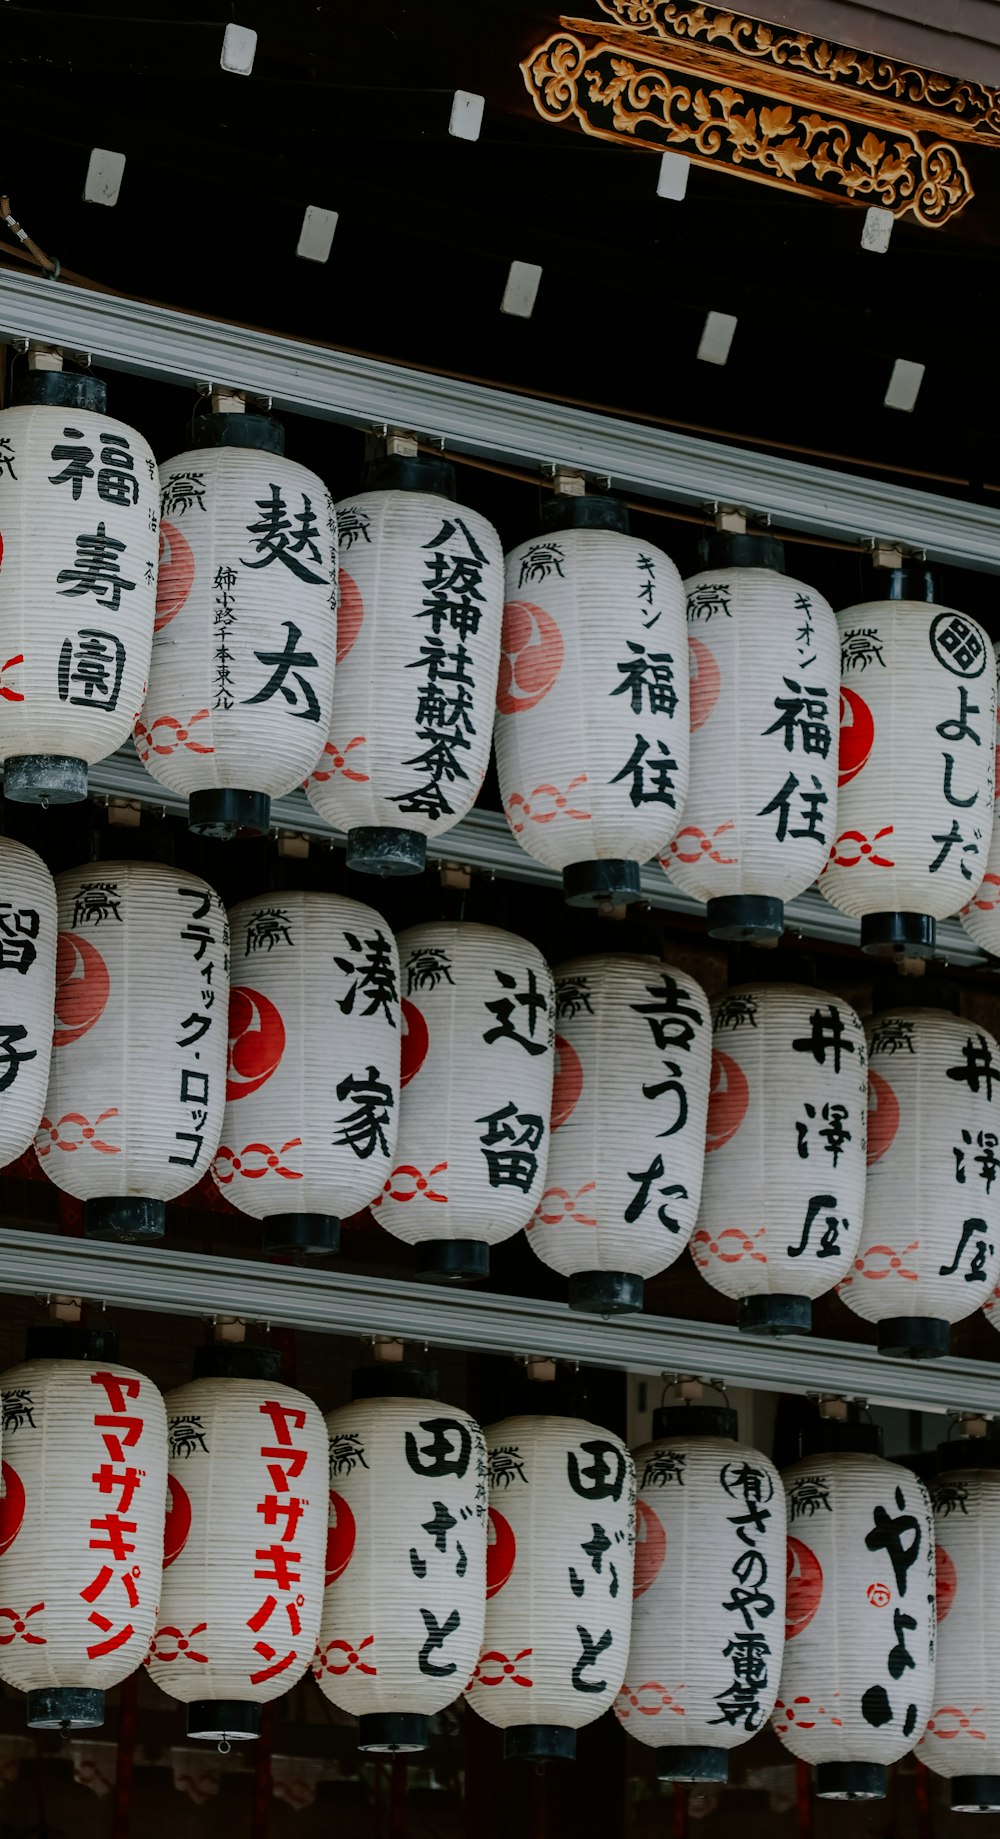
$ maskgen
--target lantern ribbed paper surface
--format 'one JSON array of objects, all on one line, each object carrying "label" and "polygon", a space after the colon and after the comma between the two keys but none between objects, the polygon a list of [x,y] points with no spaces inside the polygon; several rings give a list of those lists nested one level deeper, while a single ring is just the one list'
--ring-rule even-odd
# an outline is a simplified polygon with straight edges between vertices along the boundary
[{"label": "lantern ribbed paper surface", "polygon": [[364,1750],[418,1750],[426,1747],[428,1720],[462,1694],[479,1656],[484,1626],[486,1579],[486,1457],[482,1431],[465,1412],[423,1397],[387,1396],[361,1399],[328,1414],[330,1478],[327,1578],[315,1673],[323,1694],[342,1710],[359,1717],[359,1747]]},{"label": "lantern ribbed paper surface", "polygon": [[[977,945],[994,956],[1000,956],[1000,824],[997,817],[997,807],[1000,802],[1000,776],[995,769],[994,804],[994,820],[989,848],[986,858],[986,871],[980,886],[960,912],[960,921],[964,929]],[[1000,708],[998,708],[997,744],[995,748],[995,760],[1000,757]],[[1000,674],[1000,649],[994,647],[997,669]]]},{"label": "lantern ribbed paper surface", "polygon": [[266,417],[229,414],[205,418],[202,445],[169,461],[160,470],[162,518],[159,588],[148,692],[135,734],[138,756],[158,782],[188,797],[191,827],[219,837],[268,830],[270,800],[300,785],[320,757],[329,724],[336,650],[337,538],[333,502],[318,476],[283,456],[282,430]]},{"label": "lantern ribbed paper surface", "polygon": [[426,838],[447,832],[473,806],[488,764],[502,612],[502,549],[494,528],[480,513],[454,502],[454,470],[442,461],[407,460],[387,463],[375,476],[389,488],[368,491],[337,506],[342,558],[337,677],[331,722],[324,728],[325,750],[305,788],[311,804],[326,822],[348,832],[348,865],[368,873],[387,875],[421,872]]},{"label": "lantern ribbed paper surface", "polygon": [[0,985],[4,994],[3,1024],[0,1028],[0,1168],[8,1165],[30,1147],[44,1112],[52,1045],[52,1020],[56,973],[57,904],[54,882],[44,862],[32,850],[8,837],[0,838]]},{"label": "lantern ribbed paper surface", "polygon": [[867,1114],[867,1053],[863,1026],[851,1006],[831,994],[797,985],[777,983],[742,987],[726,994],[714,1007],[712,1080],[701,1210],[692,1242],[693,1260],[712,1287],[739,1301],[739,1325],[748,1332],[809,1332],[812,1300],[833,1287],[851,1268],[863,1227]]},{"label": "lantern ribbed paper surface", "polygon": [[631,1457],[618,1438],[594,1424],[566,1416],[525,1416],[506,1419],[486,1430],[490,1491],[486,1621],[482,1652],[467,1692],[473,1707],[487,1722],[505,1730],[505,1755],[534,1761],[575,1755],[575,1730],[594,1721],[612,1704],[622,1684],[628,1656],[635,1515],[635,1472]]},{"label": "lantern ribbed paper surface", "polygon": [[577,959],[556,968],[556,1071],[552,1112],[552,1133],[544,1192],[530,1227],[529,1242],[541,1260],[568,1278],[570,1306],[603,1313],[642,1308],[643,1280],[667,1268],[685,1248],[697,1215],[701,1188],[711,1055],[711,1024],[707,996],[694,980],[653,958],[620,954]]},{"label": "lantern ribbed paper surface", "polygon": [[920,1740],[934,1701],[934,1533],[927,1489],[912,1473],[869,1453],[839,1453],[810,1456],[784,1472],[789,1518],[785,1647],[774,1727],[785,1748],[817,1768],[816,1785],[819,1796],[841,1800],[882,1798],[887,1769]]},{"label": "lantern ribbed paper surface", "polygon": [[163,1586],[158,1623],[148,1658],[150,1676],[172,1697],[188,1705],[188,1735],[209,1739],[254,1737],[258,1734],[260,1707],[291,1689],[312,1661],[320,1621],[326,1529],[326,1438],[321,1413],[306,1396],[271,1378],[204,1377],[176,1389],[166,1397],[170,1450]]},{"label": "lantern ribbed paper surface", "polygon": [[43,1169],[56,1186],[84,1201],[87,1236],[130,1238],[162,1237],[165,1204],[192,1187],[209,1168],[218,1144],[225,1098],[226,1014],[228,995],[228,923],[219,897],[202,879],[149,862],[103,862],[63,873],[57,879],[59,930],[54,1036],[46,1109],[35,1140]]},{"label": "lantern ribbed paper surface", "polygon": [[894,598],[851,607],[838,614],[842,660],[841,693],[840,787],[837,828],[828,866],[819,883],[821,893],[840,911],[861,921],[861,946],[876,952],[933,957],[936,920],[958,913],[978,888],[986,868],[993,823],[996,678],[992,645],[983,629],[965,614],[923,600]]},{"label": "lantern ribbed paper surface", "polygon": [[143,436],[106,412],[106,390],[96,379],[40,371],[24,379],[22,404],[0,413],[0,750],[5,762],[5,796],[22,801],[60,803],[86,797],[86,766],[107,757],[128,738],[143,696],[150,656],[156,591],[157,515],[155,460]]},{"label": "lantern ribbed paper surface", "polygon": [[868,1171],[864,1228],[852,1270],[840,1280],[839,1293],[852,1312],[878,1325],[880,1351],[911,1357],[932,1357],[949,1351],[948,1324],[967,1318],[990,1296],[1000,1269],[1000,1197],[997,1108],[1000,1091],[1000,1046],[985,1030],[940,1010],[899,1008],[876,1015],[867,1025],[870,1058],[869,1089]]},{"label": "lantern ribbed paper surface", "polygon": [[3,1375],[3,1495],[0,1501],[0,1676],[28,1695],[28,1724],[46,1727],[100,1725],[103,1720],[103,1694],[142,1664],[155,1624],[160,1590],[167,1456],[164,1401],[148,1379],[113,1360],[29,1358]]},{"label": "lantern ribbed paper surface", "polygon": [[786,1553],[785,1499],[779,1475],[762,1452],[736,1442],[736,1413],[696,1405],[658,1411],[652,1441],[634,1453],[638,1489],[634,1599],[628,1671],[614,1710],[629,1735],[658,1750],[661,1780],[726,1781],[728,1750],[746,1742],[768,1722],[777,1696],[784,1636]]},{"label": "lantern ribbed paper surface", "polygon": [[487,1276],[490,1246],[510,1237],[530,1220],[544,1187],[553,1076],[553,990],[551,973],[537,948],[513,934],[467,921],[419,926],[399,934],[404,1035],[399,1133],[394,1161],[376,1216],[392,1235],[419,1247],[420,1270],[430,1277],[460,1279]]},{"label": "lantern ribbed paper surface", "polygon": [[399,969],[396,943],[380,915],[365,905],[327,893],[290,891],[245,901],[231,911],[232,965],[226,1114],[213,1173],[220,1190],[242,1211],[264,1222],[264,1246],[311,1252],[337,1251],[340,1217],[358,1213],[379,1195],[392,1163],[398,1117],[400,1040]]},{"label": "lantern ribbed paper surface", "polygon": [[566,896],[574,905],[640,898],[639,866],[665,848],[679,821],[687,792],[689,760],[689,703],[682,587],[676,567],[662,551],[629,535],[626,508],[610,498],[556,499],[544,535],[516,547],[506,558],[506,604],[495,735],[497,765],[505,815],[515,838],[531,857],[562,872]]},{"label": "lantern ribbed paper surface", "polygon": [[[942,1448],[949,1465],[930,1488],[936,1537],[937,1644],[933,1709],[917,1755],[931,1770],[949,1780],[952,1811],[1000,1811],[1000,1624],[996,1596],[996,1554],[1000,1537],[1000,1474],[997,1443],[989,1438],[964,1439]],[[979,1466],[981,1450],[991,1466]]]},{"label": "lantern ribbed paper surface", "polygon": [[707,904],[708,929],[716,937],[768,939],[783,932],[783,904],[802,893],[823,869],[834,835],[837,792],[836,736],[837,632],[832,608],[815,589],[784,575],[782,545],[772,539],[749,536],[711,539],[708,566],[685,582],[691,673],[691,779],[683,820],[661,862],[673,883]]}]

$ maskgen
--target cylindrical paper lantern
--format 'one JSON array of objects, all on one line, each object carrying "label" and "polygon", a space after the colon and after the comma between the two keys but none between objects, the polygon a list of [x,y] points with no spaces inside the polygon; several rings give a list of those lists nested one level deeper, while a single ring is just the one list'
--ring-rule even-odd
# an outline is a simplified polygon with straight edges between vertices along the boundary
[{"label": "cylindrical paper lantern", "polygon": [[1000,1616],[996,1608],[995,1555],[1000,1539],[1000,1442],[995,1437],[963,1437],[938,1447],[938,1476],[930,1488],[936,1538],[937,1640],[933,1710],[917,1754],[932,1771],[949,1780],[952,1812],[1000,1812]]},{"label": "cylindrical paper lantern", "polygon": [[640,896],[640,866],[665,848],[684,810],[689,768],[689,699],[682,587],[676,567],[661,550],[628,535],[628,510],[613,497],[556,497],[547,504],[543,535],[517,546],[506,558],[506,603],[495,734],[497,765],[504,809],[512,833],[529,855],[562,873],[566,899],[574,906],[637,900]]},{"label": "cylindrical paper lantern", "polygon": [[164,1232],[165,1204],[186,1191],[209,1169],[218,1144],[225,1099],[226,1020],[228,996],[228,923],[219,897],[201,878],[154,863],[112,860],[65,872],[57,878],[59,930],[54,1036],[46,1109],[35,1139],[39,1157],[54,1185],[83,1200],[86,1236],[128,1239],[160,1238]]},{"label": "cylindrical paper lantern", "polygon": [[31,1727],[70,1729],[97,1726],[103,1723],[104,1694],[142,1664],[155,1623],[160,1590],[167,1458],[164,1400],[148,1378],[118,1363],[114,1334],[71,1327],[40,1327],[28,1331],[26,1360],[3,1374],[3,1495],[0,1501],[0,1677],[27,1694],[27,1722]]},{"label": "cylindrical paper lantern", "polygon": [[727,993],[714,1007],[712,1077],[701,1210],[692,1240],[693,1260],[712,1287],[739,1301],[739,1327],[747,1332],[779,1334],[810,1331],[812,1299],[828,1291],[850,1271],[862,1232],[865,1191],[867,1111],[867,1055],[863,1026],[853,1009],[837,996],[798,984],[747,985]]},{"label": "cylindrical paper lantern", "polygon": [[336,650],[337,536],[333,503],[319,476],[285,457],[281,424],[265,416],[220,412],[195,423],[195,447],[161,466],[161,552],[156,624],[147,694],[135,732],[138,755],[156,781],[187,797],[191,829],[218,837],[267,833],[271,800],[300,785],[319,758],[329,726]]},{"label": "cylindrical paper lantern", "polygon": [[912,1472],[880,1458],[880,1434],[873,1425],[823,1425],[825,1448],[803,1458],[783,1474],[788,1506],[786,1636],[779,1694],[772,1723],[781,1741],[791,1753],[815,1766],[817,1795],[836,1800],[872,1800],[885,1796],[887,1769],[919,1742],[933,1704],[935,1627],[935,1544],[930,1502],[925,1486]]},{"label": "cylindrical paper lantern", "polygon": [[746,1742],[767,1724],[778,1693],[785,1618],[786,1530],[785,1499],[779,1475],[762,1452],[738,1443],[737,1414],[728,1408],[683,1405],[662,1408],[654,1414],[653,1441],[634,1453],[637,1483],[636,1558],[628,1673],[614,1708],[627,1733],[658,1750],[658,1775],[666,1781],[725,1782],[730,1749]]},{"label": "cylindrical paper lantern", "polygon": [[827,901],[861,923],[861,948],[880,954],[934,957],[936,920],[958,913],[980,885],[986,869],[993,824],[996,677],[992,645],[981,625],[966,615],[935,603],[933,576],[921,568],[892,572],[888,598],[850,607],[838,615],[842,659],[841,694],[840,789],[836,838],[819,886]]},{"label": "cylindrical paper lantern", "polygon": [[361,1211],[380,1194],[391,1165],[398,1121],[400,1040],[399,968],[396,944],[380,914],[365,905],[327,893],[291,891],[244,901],[231,911],[232,973],[225,1117],[213,1174],[220,1189],[240,1210],[262,1221],[264,1249],[326,1254],[338,1250],[340,1219]]},{"label": "cylindrical paper lantern", "polygon": [[187,1736],[216,1740],[251,1739],[259,1733],[261,1707],[294,1687],[312,1661],[321,1616],[326,1525],[326,1437],[320,1411],[306,1396],[279,1381],[280,1357],[275,1350],[221,1345],[199,1349],[193,1381],[167,1394],[169,1503],[165,1529],[163,1586],[158,1621],[147,1662],[151,1676],[171,1697],[188,1706]]},{"label": "cylindrical paper lantern", "polygon": [[330,1493],[325,1596],[314,1673],[326,1698],[358,1719],[358,1748],[367,1751],[417,1751],[426,1747],[429,1721],[463,1692],[480,1654],[485,1616],[487,1520],[486,1455],[482,1431],[465,1411],[438,1403],[432,1376],[409,1369],[376,1367],[355,1373],[351,1404],[328,1413]]},{"label": "cylindrical paper lantern", "polygon": [[[995,772],[993,828],[986,860],[986,871],[979,887],[961,910],[960,920],[964,929],[977,945],[994,956],[1000,956],[1000,821],[997,814],[1000,801],[1000,774]],[[998,724],[996,733],[995,760],[1000,758],[1000,706],[998,706]],[[1000,648],[994,647],[996,667],[1000,675]]]},{"label": "cylindrical paper lantern", "polygon": [[0,1024],[0,1168],[16,1160],[32,1144],[45,1108],[52,1044],[52,1020],[56,973],[57,905],[55,886],[46,864],[29,848],[5,836],[0,841],[0,983],[4,998],[3,1020]]},{"label": "cylindrical paper lantern", "polygon": [[1000,1096],[1000,1046],[986,1031],[942,1010],[899,1007],[878,1014],[867,1024],[869,1067],[868,1171],[864,1227],[852,1269],[839,1281],[839,1293],[852,1312],[877,1325],[881,1352],[914,1358],[935,1357],[949,1352],[949,1325],[970,1315],[990,1297],[1000,1269],[1000,1168],[997,1107]]},{"label": "cylindrical paper lantern", "polygon": [[570,1417],[522,1415],[503,1420],[486,1430],[490,1491],[486,1621],[482,1652],[467,1691],[473,1708],[488,1722],[504,1730],[506,1759],[575,1758],[575,1731],[597,1719],[619,1694],[628,1656],[633,1570],[635,1474],[631,1456],[618,1438],[597,1425]]},{"label": "cylindrical paper lantern", "polygon": [[425,863],[426,839],[449,831],[473,806],[488,765],[502,613],[502,549],[494,528],[480,513],[455,502],[454,467],[439,459],[393,457],[370,471],[365,492],[337,506],[341,553],[337,680],[324,752],[305,788],[311,804],[326,822],[347,832],[348,867],[380,876],[420,873]]},{"label": "cylindrical paper lantern", "polygon": [[673,883],[707,904],[708,931],[715,937],[765,942],[783,933],[785,903],[804,892],[823,868],[836,830],[837,769],[836,752],[837,630],[832,608],[814,588],[784,575],[784,546],[776,539],[750,533],[707,538],[702,569],[685,583],[691,671],[691,780],[682,823],[660,861]]},{"label": "cylindrical paper lantern", "polygon": [[39,369],[25,375],[15,390],[14,405],[0,414],[0,754],[4,761],[4,796],[21,802],[51,804],[82,800],[87,794],[87,766],[106,757],[127,740],[142,700],[149,664],[155,606],[158,528],[155,459],[143,436],[106,412],[106,386],[95,378]]},{"label": "cylindrical paper lantern", "polygon": [[553,1073],[553,990],[551,973],[537,949],[520,937],[492,927],[464,922],[421,925],[399,934],[403,1027],[400,1123],[395,1160],[377,1208],[377,1219],[396,1237],[417,1247],[420,1273],[435,1280],[476,1280],[489,1274],[489,1248],[529,1223],[545,1183]]},{"label": "cylindrical paper lantern", "polygon": [[644,1280],[669,1267],[684,1249],[697,1216],[702,1178],[711,1057],[711,1024],[707,996],[694,979],[654,958],[622,954],[575,959],[556,969],[556,1075],[553,1094],[552,1131],[545,1188],[529,1230],[529,1243],[542,1261],[567,1277],[570,1307],[605,1314],[642,1308]]}]

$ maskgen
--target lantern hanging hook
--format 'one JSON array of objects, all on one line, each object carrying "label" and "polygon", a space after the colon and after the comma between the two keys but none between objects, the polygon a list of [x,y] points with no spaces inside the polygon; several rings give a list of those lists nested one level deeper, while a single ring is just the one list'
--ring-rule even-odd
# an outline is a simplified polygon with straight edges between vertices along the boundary
[{"label": "lantern hanging hook", "polygon": [[706,1388],[719,1394],[726,1408],[730,1407],[727,1387],[721,1380],[715,1379],[704,1380],[698,1375],[662,1372],[661,1377],[664,1383],[661,1394],[660,1404],[662,1408],[670,1391],[676,1388],[686,1404],[699,1403],[702,1391]]},{"label": "lantern hanging hook", "polygon": [[224,1737],[219,1742],[217,1748],[220,1755],[226,1756],[231,1752],[232,1746],[228,1739]]}]

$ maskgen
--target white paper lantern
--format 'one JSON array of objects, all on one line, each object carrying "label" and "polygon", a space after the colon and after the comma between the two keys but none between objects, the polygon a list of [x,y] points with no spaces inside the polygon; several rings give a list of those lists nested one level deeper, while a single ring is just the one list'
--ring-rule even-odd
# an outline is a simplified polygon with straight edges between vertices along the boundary
[{"label": "white paper lantern", "polygon": [[150,1674],[169,1696],[188,1706],[187,1736],[216,1740],[256,1738],[262,1706],[292,1689],[312,1661],[321,1616],[326,1525],[326,1437],[321,1414],[309,1398],[277,1380],[281,1358],[269,1349],[219,1346],[199,1350],[193,1381],[166,1395],[169,1442],[169,1500],[165,1532],[163,1585],[158,1621],[147,1662]]},{"label": "white paper lantern", "polygon": [[142,1664],[155,1623],[160,1590],[167,1461],[165,1402],[148,1378],[117,1362],[114,1335],[71,1327],[28,1330],[28,1359],[3,1374],[3,1492],[0,1501],[0,1677],[27,1694],[27,1724],[42,1728],[83,1728],[102,1724],[104,1694]]},{"label": "white paper lantern", "polygon": [[240,1210],[264,1222],[264,1249],[322,1253],[338,1251],[340,1218],[360,1211],[379,1195],[392,1163],[398,1121],[400,1040],[399,967],[396,943],[380,915],[367,906],[328,893],[291,891],[244,901],[231,911],[232,969],[225,1117],[213,1174],[220,1191]]},{"label": "white paper lantern", "polygon": [[707,905],[708,929],[716,937],[762,941],[781,936],[785,903],[803,893],[823,869],[836,830],[837,770],[836,748],[837,632],[832,608],[814,588],[785,575],[783,545],[775,539],[749,534],[710,538],[706,565],[685,583],[691,671],[691,780],[682,824],[660,860],[671,881]]},{"label": "white paper lantern", "polygon": [[773,1728],[788,1751],[815,1766],[817,1795],[836,1800],[877,1800],[885,1795],[887,1768],[914,1747],[923,1733],[933,1703],[935,1628],[935,1544],[930,1503],[926,1488],[910,1471],[880,1458],[874,1426],[826,1426],[832,1450],[809,1455],[784,1473],[789,1522],[786,1606],[786,1641]]},{"label": "white paper lantern", "polygon": [[0,1031],[0,1167],[7,1167],[31,1146],[44,1113],[52,1044],[52,1020],[56,975],[57,906],[55,886],[46,864],[29,848],[5,836],[0,839],[0,987],[4,1001]]},{"label": "white paper lantern", "polygon": [[994,1555],[1000,1540],[1000,1445],[994,1437],[963,1437],[938,1447],[938,1476],[930,1488],[936,1539],[937,1644],[933,1709],[917,1753],[928,1768],[949,1781],[952,1812],[1000,1812],[1000,1619],[996,1608]]},{"label": "white paper lantern", "polygon": [[641,894],[639,867],[666,847],[684,808],[689,772],[689,709],[683,593],[677,569],[662,551],[629,535],[627,508],[612,497],[554,498],[541,536],[520,545],[507,555],[503,645],[494,741],[503,807],[513,835],[530,856],[562,873],[566,899],[574,906],[637,900]]},{"label": "white paper lantern", "polygon": [[861,921],[861,948],[880,954],[934,957],[936,921],[958,913],[978,888],[986,869],[993,824],[996,678],[992,645],[982,627],[967,615],[934,603],[933,579],[925,570],[901,570],[891,575],[890,598],[847,608],[838,615],[842,660],[841,693],[840,789],[836,838],[819,889],[838,910]]},{"label": "white paper lantern", "polygon": [[701,1189],[711,1057],[711,1022],[706,994],[693,979],[653,958],[622,954],[577,959],[556,968],[556,1075],[553,1094],[552,1131],[545,1188],[529,1230],[529,1243],[542,1261],[569,1279],[569,1306],[604,1314],[642,1308],[644,1281],[670,1266],[687,1245],[697,1215]]},{"label": "white paper lantern", "polygon": [[489,1272],[489,1248],[528,1224],[542,1194],[548,1152],[553,1071],[553,990],[551,972],[537,949],[522,938],[493,927],[467,922],[420,925],[399,934],[404,1035],[399,1133],[394,1162],[375,1216],[396,1237],[417,1247],[420,1273],[442,1282],[483,1278]]},{"label": "white paper lantern", "polygon": [[326,822],[347,832],[348,867],[378,876],[419,873],[425,865],[426,839],[449,831],[475,803],[488,764],[502,616],[502,549],[494,528],[481,514],[454,501],[454,468],[442,460],[394,458],[372,471],[371,488],[337,506],[342,561],[337,680],[324,752],[305,788],[311,804]]},{"label": "white paper lantern", "polygon": [[[1000,823],[997,816],[997,807],[1000,802],[1000,777],[995,768],[994,803],[994,819],[989,848],[986,858],[986,871],[979,887],[961,910],[960,921],[964,929],[977,945],[994,956],[1000,956]],[[1000,705],[998,705],[998,721],[996,733],[995,760],[1000,759]],[[1000,648],[993,647],[997,671],[1000,676]]]},{"label": "white paper lantern", "polygon": [[86,1236],[130,1239],[162,1237],[166,1203],[192,1187],[209,1168],[217,1148],[224,1109],[228,975],[228,923],[219,897],[201,878],[149,862],[98,862],[57,877],[59,932],[53,1048],[45,1113],[35,1141],[42,1167],[57,1187],[83,1200]]},{"label": "white paper lantern", "polygon": [[811,1326],[811,1300],[834,1287],[851,1269],[862,1231],[865,1193],[867,1113],[867,1051],[862,1023],[847,1002],[827,992],[792,984],[747,985],[729,992],[714,1005],[712,1077],[701,1210],[691,1244],[694,1261],[711,1287],[739,1301],[739,1328],[751,1333],[807,1333]]},{"label": "white paper lantern", "polygon": [[353,1402],[328,1414],[330,1492],[326,1587],[314,1672],[323,1693],[339,1709],[358,1717],[358,1744],[363,1751],[417,1751],[426,1747],[430,1719],[462,1694],[480,1654],[485,1616],[487,1519],[486,1454],[482,1431],[465,1411],[439,1403],[426,1375],[407,1368],[373,1368],[354,1374]]},{"label": "white paper lantern", "polygon": [[635,1529],[635,1473],[631,1456],[618,1438],[597,1425],[570,1417],[521,1415],[486,1428],[490,1492],[486,1620],[482,1651],[467,1692],[472,1706],[487,1722],[504,1730],[506,1759],[575,1758],[575,1731],[595,1721],[613,1702],[622,1684],[628,1656]]},{"label": "white paper lantern", "polygon": [[143,697],[150,656],[155,605],[158,527],[155,460],[143,436],[106,412],[106,386],[95,378],[39,370],[24,377],[11,407],[0,414],[0,751],[4,761],[4,796],[21,802],[54,804],[86,798],[88,766],[108,756],[127,740]]},{"label": "white paper lantern", "polygon": [[699,1405],[665,1407],[654,1414],[653,1441],[634,1453],[637,1482],[636,1555],[630,1653],[627,1674],[614,1710],[629,1735],[658,1750],[657,1772],[661,1780],[712,1782],[727,1780],[729,1750],[748,1741],[767,1724],[777,1697],[784,1637],[786,1554],[785,1498],[778,1472],[760,1451],[739,1443],[736,1411]]},{"label": "white paper lantern", "polygon": [[265,416],[227,413],[204,417],[196,446],[160,468],[162,527],[157,617],[146,700],[134,732],[139,756],[156,781],[188,798],[190,828],[217,837],[268,832],[271,800],[299,786],[319,758],[329,726],[336,650],[337,536],[333,503],[320,477],[285,457],[282,426]]},{"label": "white paper lantern", "polygon": [[941,1010],[899,1007],[877,1015],[866,1025],[869,1047],[868,1171],[864,1227],[852,1270],[839,1281],[839,1295],[854,1313],[877,1326],[881,1352],[912,1358],[935,1357],[949,1352],[949,1324],[966,1318],[991,1296],[1000,1268],[1000,1165],[997,1105],[1000,1094],[1000,1045],[981,1028]]}]

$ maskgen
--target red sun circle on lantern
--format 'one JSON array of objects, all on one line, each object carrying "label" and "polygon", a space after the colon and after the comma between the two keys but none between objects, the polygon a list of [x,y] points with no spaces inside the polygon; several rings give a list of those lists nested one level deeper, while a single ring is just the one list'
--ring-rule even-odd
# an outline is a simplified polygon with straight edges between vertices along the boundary
[{"label": "red sun circle on lantern", "polygon": [[936,1546],[936,1618],[939,1623],[945,1619],[952,1607],[957,1589],[957,1574],[955,1565],[945,1548],[938,1542]]},{"label": "red sun circle on lantern", "polygon": [[875,725],[871,709],[857,691],[843,686],[840,693],[839,769],[838,783],[842,786],[850,782],[864,767],[870,755],[875,737]]},{"label": "red sun circle on lantern", "polygon": [[67,1046],[81,1038],[102,1016],[110,994],[110,976],[103,957],[88,939],[72,932],[61,932],[58,937],[57,946],[53,1044],[57,1047]]},{"label": "red sun circle on lantern", "polygon": [[192,1510],[189,1496],[180,1481],[175,1476],[168,1476],[166,1510],[164,1529],[164,1545],[163,1564],[166,1569],[181,1555],[189,1536],[192,1520]]},{"label": "red sun circle on lantern", "polygon": [[690,724],[692,732],[705,725],[715,707],[721,690],[721,670],[715,655],[701,639],[689,635],[690,711]]},{"label": "red sun circle on lantern", "polygon": [[22,1481],[11,1465],[4,1461],[0,1466],[0,1557],[9,1549],[17,1535],[23,1520],[26,1502],[25,1491]]},{"label": "red sun circle on lantern", "polygon": [[497,707],[500,713],[509,715],[535,707],[553,687],[563,663],[564,649],[561,631],[552,616],[543,609],[527,601],[506,602],[503,616],[502,645],[497,694]]},{"label": "red sun circle on lantern", "polygon": [[337,1492],[329,1490],[329,1513],[326,1548],[325,1583],[327,1588],[344,1573],[353,1554],[356,1538],[356,1521],[348,1502]]},{"label": "red sun circle on lantern", "polygon": [[870,1167],[884,1156],[891,1146],[898,1131],[900,1120],[900,1105],[893,1088],[883,1076],[869,1069],[868,1084],[869,1093],[868,1118],[867,1165]]},{"label": "red sun circle on lantern", "polygon": [[487,1578],[486,1597],[491,1598],[501,1590],[511,1576],[516,1554],[516,1542],[513,1530],[509,1522],[497,1509],[490,1507],[488,1511],[487,1546]]},{"label": "red sun circle on lantern", "polygon": [[162,630],[182,609],[190,593],[195,578],[195,558],[189,543],[177,527],[170,522],[161,521],[159,535],[159,558],[154,633]]},{"label": "red sun circle on lantern", "polygon": [[725,1145],[733,1138],[744,1120],[749,1104],[749,1084],[743,1071],[735,1059],[718,1049],[713,1048],[706,1139],[706,1151],[712,1151]]},{"label": "red sun circle on lantern", "polygon": [[348,656],[360,633],[364,616],[364,606],[361,593],[352,576],[341,567],[338,572],[339,603],[337,617],[337,634],[336,663],[340,663]]},{"label": "red sun circle on lantern", "polygon": [[662,1568],[666,1555],[667,1543],[666,1532],[659,1517],[653,1508],[642,1500],[636,1500],[636,1515],[633,1596],[638,1597],[652,1585]]},{"label": "red sun circle on lantern", "polygon": [[551,1117],[551,1127],[554,1131],[567,1121],[576,1107],[582,1093],[584,1080],[583,1068],[579,1055],[565,1038],[557,1034],[554,1041],[555,1062]]},{"label": "red sun circle on lantern", "polygon": [[789,1536],[787,1542],[786,1579],[786,1640],[790,1640],[804,1631],[816,1614],[822,1597],[823,1579],[822,1567],[814,1552],[802,1540]]},{"label": "red sun circle on lantern", "polygon": [[285,1045],[285,1030],[280,1013],[270,1000],[254,990],[237,986],[230,991],[229,1018],[229,1049],[226,1092],[227,1101],[235,1100],[258,1090],[273,1074],[280,1063]]},{"label": "red sun circle on lantern", "polygon": [[426,1021],[421,1010],[407,998],[401,1000],[402,1026],[401,1055],[401,1087],[405,1087],[419,1072],[425,1060],[429,1046],[429,1033]]}]

